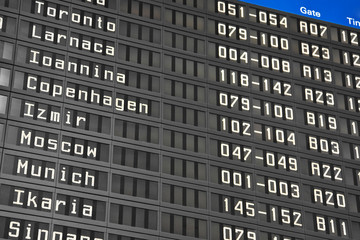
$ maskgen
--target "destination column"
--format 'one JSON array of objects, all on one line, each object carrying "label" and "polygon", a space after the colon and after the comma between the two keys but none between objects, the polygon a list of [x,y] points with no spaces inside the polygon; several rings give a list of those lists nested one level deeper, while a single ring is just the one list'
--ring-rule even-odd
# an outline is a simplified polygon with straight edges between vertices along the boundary
[{"label": "destination column", "polygon": [[[19,34],[16,49],[16,55],[6,140],[6,150],[4,154],[2,173],[2,182],[1,186],[3,199],[2,204],[10,205],[9,210],[26,219],[28,215],[35,216],[32,222],[13,220],[4,225],[9,230],[4,232],[11,237],[23,238],[26,234],[32,238],[45,237],[51,234],[59,237],[68,236],[86,237],[91,235],[97,239],[105,239],[104,225],[106,227],[109,183],[109,172],[110,136],[112,109],[103,113],[105,107],[96,108],[105,96],[100,96],[99,80],[112,77],[115,62],[106,65],[111,67],[103,70],[105,60],[110,58],[91,50],[102,48],[97,42],[87,45],[90,35],[92,18],[87,18],[84,27],[77,22],[81,14],[93,14],[91,10],[63,2],[51,1],[22,1],[19,22]],[[97,22],[97,28],[103,28],[100,23],[105,17],[97,12],[94,18]],[[55,219],[51,224],[37,225],[35,221],[49,223],[50,217]],[[70,54],[70,47],[79,49],[77,53]],[[110,93],[112,98],[112,87],[107,87]],[[94,79],[93,83],[88,83],[90,77]],[[117,14],[113,14],[114,24]],[[68,28],[71,21],[73,29]],[[93,37],[99,39],[102,35]],[[107,47],[111,44],[104,42]],[[111,30],[111,23],[107,30]],[[70,36],[74,39],[70,43]],[[113,82],[107,84],[113,86]],[[71,19],[69,13],[73,14]]]}]

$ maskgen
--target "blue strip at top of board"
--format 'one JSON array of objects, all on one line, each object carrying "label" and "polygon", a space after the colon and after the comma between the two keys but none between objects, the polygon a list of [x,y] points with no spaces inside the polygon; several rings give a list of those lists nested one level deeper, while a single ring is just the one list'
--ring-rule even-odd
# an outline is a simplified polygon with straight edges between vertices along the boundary
[{"label": "blue strip at top of board", "polygon": [[251,3],[252,4],[286,12],[325,21],[350,27],[360,29],[360,0],[244,0],[243,2]]}]

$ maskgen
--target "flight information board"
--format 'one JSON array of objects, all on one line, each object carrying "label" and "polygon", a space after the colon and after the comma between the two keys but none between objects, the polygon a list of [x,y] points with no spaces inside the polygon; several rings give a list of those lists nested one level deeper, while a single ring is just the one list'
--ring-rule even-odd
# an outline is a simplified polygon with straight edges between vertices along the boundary
[{"label": "flight information board", "polygon": [[360,65],[359,32],[355,15],[352,27],[318,20],[317,11],[308,7],[303,16],[282,7],[276,10],[241,1],[227,0],[0,0],[0,239],[59,240],[163,240],[167,239],[256,240],[285,240],[360,239]]}]

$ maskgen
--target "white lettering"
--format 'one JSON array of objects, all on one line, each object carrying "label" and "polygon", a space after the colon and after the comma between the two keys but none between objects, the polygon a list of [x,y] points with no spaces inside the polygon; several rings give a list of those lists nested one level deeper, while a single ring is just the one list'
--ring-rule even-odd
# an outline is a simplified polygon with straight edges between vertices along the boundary
[{"label": "white lettering", "polygon": [[300,10],[301,13],[308,15],[317,17],[321,17],[321,16],[320,12],[316,12],[315,10],[310,10],[305,7],[301,7]]},{"label": "white lettering", "polygon": [[37,35],[36,34],[36,26],[34,23],[32,30],[32,38],[36,38],[41,39],[41,36]]},{"label": "white lettering", "polygon": [[44,2],[36,1],[35,2],[35,3],[37,11],[35,11],[39,14],[41,14],[41,10],[44,4]]},{"label": "white lettering", "polygon": [[0,16],[0,30],[4,29],[3,28],[3,24],[4,22],[3,17]]},{"label": "white lettering", "polygon": [[30,131],[26,134],[24,130],[22,130],[20,143],[23,144],[24,144],[24,139],[25,140],[27,140],[26,144],[25,142],[26,145],[30,145],[31,139],[31,135],[32,133]]},{"label": "white lettering", "polygon": [[39,51],[31,50],[30,53],[31,53],[30,62],[31,63],[39,64],[39,61],[37,60],[38,56],[40,53]]},{"label": "white lettering", "polygon": [[347,17],[348,21],[349,24],[352,25],[356,26],[360,26],[360,21],[353,19],[355,18]]},{"label": "white lettering", "polygon": [[[10,229],[8,233],[9,237],[11,237],[18,238],[19,236],[20,228],[20,224],[19,222],[11,221],[9,225],[9,229]],[[14,230],[15,232],[10,231],[10,230]]]},{"label": "white lettering", "polygon": [[22,190],[15,189],[14,191],[16,194],[16,201],[13,201],[13,204],[16,205],[23,205],[23,203],[21,199],[22,194],[23,194],[26,192]]},{"label": "white lettering", "polygon": [[[50,240],[73,240],[77,239],[82,240],[103,240],[103,238],[97,237],[91,237],[91,231],[85,235],[80,235],[79,233],[83,231],[79,231],[76,234],[58,231],[53,231],[51,236],[50,234],[49,236],[49,230],[40,228],[38,228],[37,233],[37,234],[32,233],[32,230],[37,228],[35,226],[34,228],[34,223],[29,223],[25,226],[21,226],[21,223],[17,221],[10,221],[8,234],[9,237],[19,239],[20,235],[20,232],[23,231],[24,237],[24,239],[32,240],[31,236],[37,236],[36,240],[45,240],[43,239]],[[92,206],[84,205],[84,209],[86,209],[86,210],[83,214],[83,215],[92,217],[91,216],[93,215],[88,215],[87,211],[92,208]]]}]

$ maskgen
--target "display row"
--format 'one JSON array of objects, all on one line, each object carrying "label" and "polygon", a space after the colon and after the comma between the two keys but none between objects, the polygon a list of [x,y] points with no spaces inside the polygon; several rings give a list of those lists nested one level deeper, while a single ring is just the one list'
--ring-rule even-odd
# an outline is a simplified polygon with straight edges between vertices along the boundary
[{"label": "display row", "polygon": [[[359,55],[356,51],[350,53],[347,48],[339,48],[331,47],[327,44],[319,45],[316,43],[294,38],[271,34],[262,30],[249,29],[245,27],[234,26],[229,24],[222,23],[217,20],[209,20],[208,31],[209,37],[214,34],[218,36],[218,40],[223,41],[224,37],[230,40],[243,40],[238,43],[246,46],[257,45],[276,52],[282,51],[284,55],[301,56],[311,56],[315,61],[321,59],[328,62],[352,66],[356,68],[360,66],[357,59]],[[91,53],[99,58],[103,58],[111,60],[115,60],[115,55],[118,51],[117,41],[109,37],[93,35],[81,30],[70,30],[66,27],[62,27],[56,24],[43,24],[43,22],[29,18],[21,17],[19,21],[19,30],[18,34],[15,33],[16,27],[16,18],[9,16],[3,16],[5,25],[2,26],[3,30],[10,36],[17,37],[25,41],[36,42],[43,45],[48,45],[56,48],[63,49],[71,48],[72,50],[76,50],[80,53]],[[154,26],[141,25],[136,23],[121,19],[120,22],[119,38],[128,37],[133,38],[133,41],[141,40],[139,41],[150,43],[150,46],[158,47],[170,47],[200,55],[205,58],[205,48],[206,38],[189,34],[182,32],[175,33],[173,29],[167,28],[162,29]],[[162,37],[164,40],[164,46],[162,45]],[[161,32],[164,32],[163,38]]]},{"label": "display row", "polygon": [[[260,226],[256,226],[240,221],[239,220],[235,226],[228,221],[215,216],[206,219],[194,214],[179,213],[179,211],[170,212],[165,208],[161,208],[157,211],[146,208],[142,205],[137,205],[133,208],[122,201],[115,201],[109,205],[111,209],[109,219],[109,223],[106,229],[113,236],[109,239],[127,239],[122,237],[135,235],[122,230],[132,231],[136,230],[145,234],[144,228],[148,234],[146,239],[151,239],[160,232],[160,235],[167,238],[182,239],[181,236],[196,239],[224,239],[228,240],[236,238],[241,239],[254,239],[275,240],[279,235],[284,239],[307,239],[305,238],[320,239],[325,237],[328,239],[336,239],[340,237],[344,239],[348,239],[354,237],[358,232],[359,223],[353,220],[330,216],[322,212],[312,212],[306,211],[303,222],[305,226],[303,231],[293,231],[284,224],[280,229],[274,228],[269,230],[269,225]],[[55,219],[49,225],[48,218],[44,217],[33,217],[31,220],[29,215],[23,214],[24,219],[22,220],[10,213],[2,212],[2,216],[0,220],[3,224],[0,232],[2,238],[10,239],[14,239],[27,236],[33,238],[47,238],[51,237],[52,239],[77,238],[96,240],[100,240],[105,239],[104,227],[76,223],[63,220]],[[300,224],[300,221],[296,211],[290,211],[283,209],[278,212],[280,221],[294,221]],[[138,237],[145,235],[138,234]]]}]

